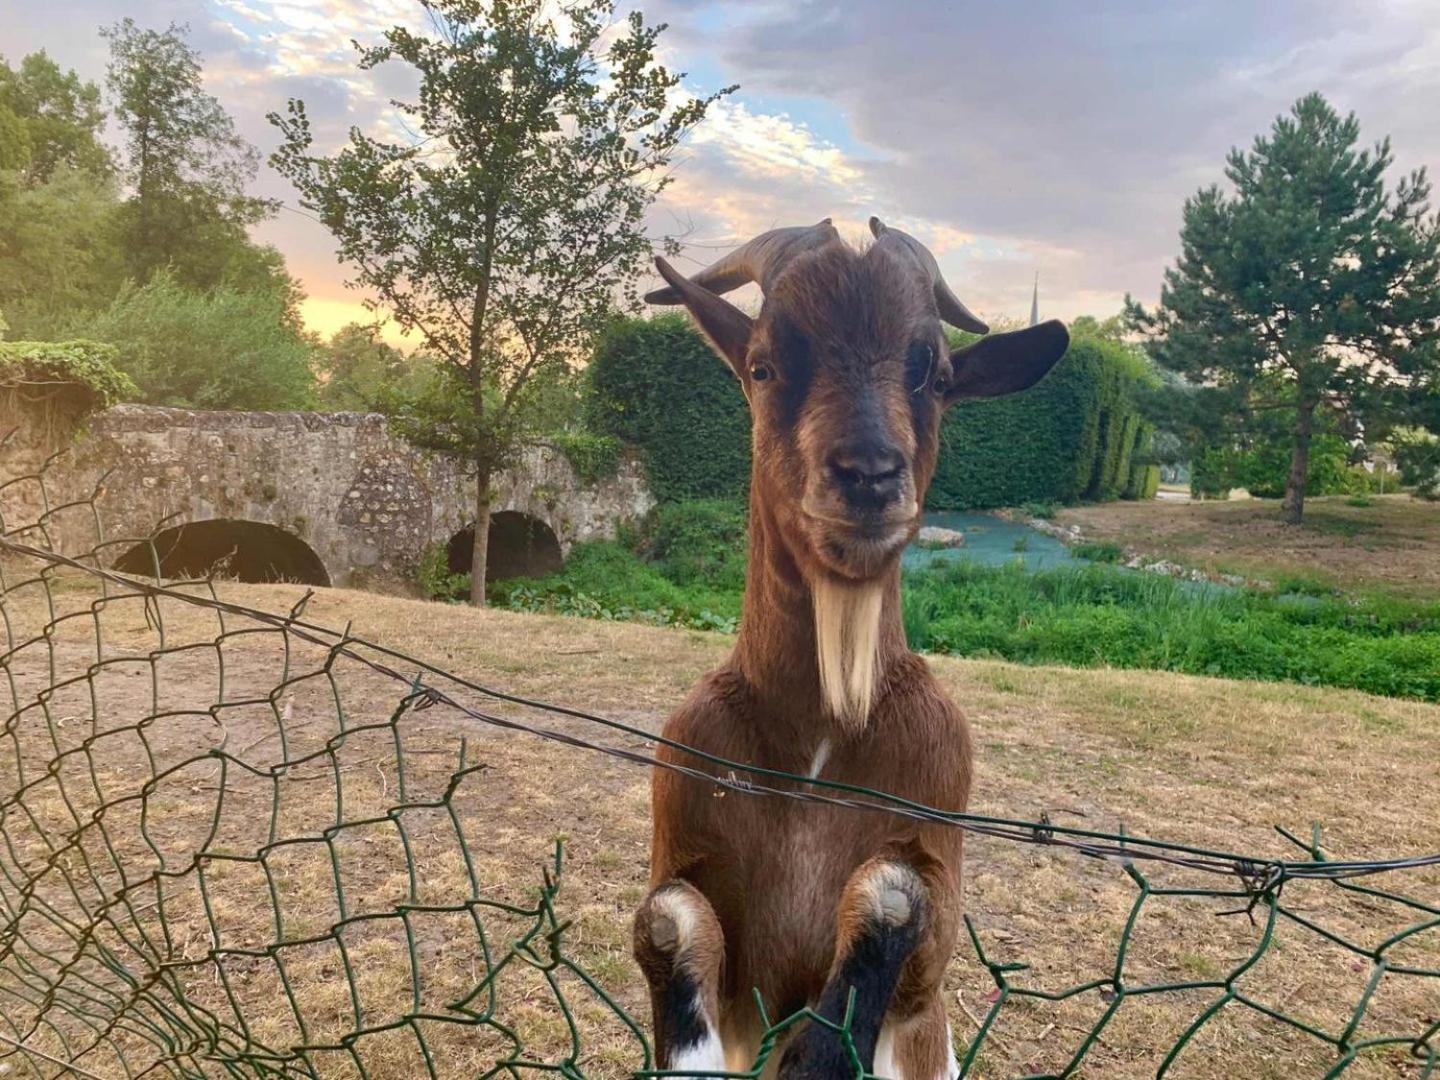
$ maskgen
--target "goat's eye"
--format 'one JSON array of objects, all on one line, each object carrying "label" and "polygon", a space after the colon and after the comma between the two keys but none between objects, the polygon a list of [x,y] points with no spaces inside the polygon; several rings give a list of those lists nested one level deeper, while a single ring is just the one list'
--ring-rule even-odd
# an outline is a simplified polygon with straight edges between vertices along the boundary
[{"label": "goat's eye", "polygon": [[916,343],[911,346],[907,360],[907,381],[912,393],[917,395],[923,391],[931,380],[935,365],[935,351],[933,345],[926,343]]},{"label": "goat's eye", "polygon": [[771,370],[766,364],[753,364],[750,369],[750,374],[753,381],[763,381],[768,380],[771,376]]}]

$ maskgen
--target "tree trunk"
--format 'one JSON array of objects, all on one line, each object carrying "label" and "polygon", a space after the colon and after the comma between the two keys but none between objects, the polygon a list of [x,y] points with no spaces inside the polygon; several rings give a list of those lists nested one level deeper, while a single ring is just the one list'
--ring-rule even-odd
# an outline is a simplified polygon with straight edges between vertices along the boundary
[{"label": "tree trunk", "polygon": [[488,545],[491,517],[491,494],[490,489],[491,477],[488,469],[482,468],[479,472],[476,491],[476,511],[471,566],[471,579],[470,603],[474,606],[483,607],[487,604],[486,583]]},{"label": "tree trunk", "polygon": [[1297,525],[1302,523],[1306,484],[1308,476],[1308,460],[1316,403],[1301,401],[1299,408],[1290,471],[1287,479],[1283,504],[1284,520],[1289,524]]}]

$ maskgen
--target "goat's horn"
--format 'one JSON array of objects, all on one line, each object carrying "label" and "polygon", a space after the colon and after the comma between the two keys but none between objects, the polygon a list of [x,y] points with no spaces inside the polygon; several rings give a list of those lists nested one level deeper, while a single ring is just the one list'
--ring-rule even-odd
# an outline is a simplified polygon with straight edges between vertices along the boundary
[{"label": "goat's horn", "polygon": [[948,286],[942,276],[937,262],[932,253],[916,239],[903,231],[885,226],[878,217],[872,216],[869,221],[871,231],[878,242],[892,236],[913,255],[930,277],[939,313],[943,320],[960,329],[979,334],[989,333],[989,326],[973,314],[959,299]]},{"label": "goat's horn", "polygon": [[[716,294],[723,294],[750,282],[758,282],[763,290],[767,290],[787,263],[800,253],[820,247],[837,239],[838,234],[827,217],[815,225],[778,228],[758,235],[747,243],[694,275],[690,281]],[[669,305],[681,303],[681,295],[672,285],[645,294],[645,301],[652,304]]]}]

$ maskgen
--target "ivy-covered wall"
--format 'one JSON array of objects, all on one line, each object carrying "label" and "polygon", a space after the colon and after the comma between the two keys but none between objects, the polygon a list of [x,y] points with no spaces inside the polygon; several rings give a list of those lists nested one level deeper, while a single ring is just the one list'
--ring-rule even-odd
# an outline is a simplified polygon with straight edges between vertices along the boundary
[{"label": "ivy-covered wall", "polygon": [[[1122,345],[1103,338],[1081,337],[1044,381],[1024,393],[1004,398],[963,403],[951,410],[943,423],[941,452],[927,505],[932,509],[949,510],[1141,496],[1147,483],[1145,452],[1152,430],[1135,409],[1134,391],[1144,377],[1144,363]],[[666,314],[655,318],[619,320],[602,341],[588,371],[586,422],[591,431],[637,446],[657,499],[667,502],[701,498],[736,498],[746,491],[750,468],[750,417],[736,381],[683,314]]]},{"label": "ivy-covered wall", "polygon": [[33,398],[63,394],[79,398],[78,404],[87,409],[103,408],[136,395],[138,391],[131,379],[115,366],[116,350],[112,345],[90,341],[79,340],[62,342],[0,341],[0,389]]}]

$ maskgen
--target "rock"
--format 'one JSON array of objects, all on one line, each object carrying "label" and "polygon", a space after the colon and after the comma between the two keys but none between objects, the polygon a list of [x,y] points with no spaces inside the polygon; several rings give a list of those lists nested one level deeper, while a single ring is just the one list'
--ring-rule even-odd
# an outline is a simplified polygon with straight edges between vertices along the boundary
[{"label": "rock", "polygon": [[924,526],[919,529],[917,536],[918,542],[926,546],[942,548],[957,548],[965,545],[965,534],[958,530],[936,526]]}]

